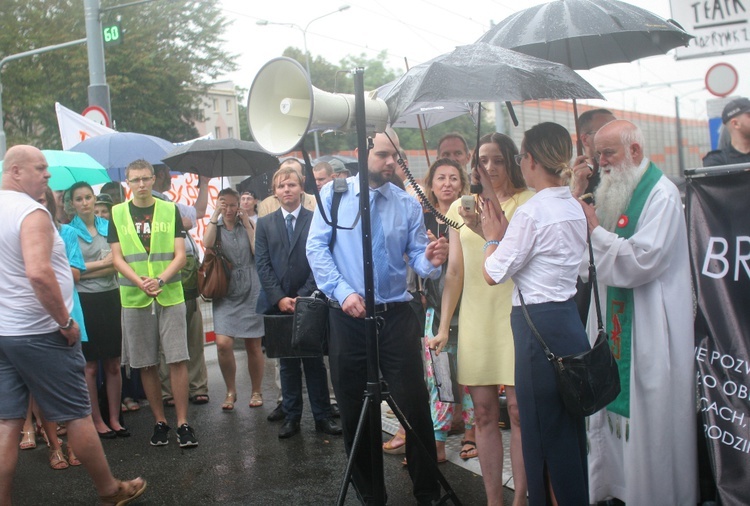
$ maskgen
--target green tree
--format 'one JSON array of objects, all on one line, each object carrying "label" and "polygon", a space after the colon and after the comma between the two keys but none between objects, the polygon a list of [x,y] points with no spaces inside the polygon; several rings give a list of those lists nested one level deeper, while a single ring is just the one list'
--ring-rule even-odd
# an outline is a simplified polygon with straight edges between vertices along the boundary
[{"label": "green tree", "polygon": [[[222,49],[224,31],[228,22],[221,13],[219,0],[159,0],[110,12],[104,16],[122,16],[123,45],[105,48],[106,73],[111,95],[112,115],[118,130],[146,133],[177,141],[187,140],[198,135],[193,123],[200,119],[199,98],[209,82],[224,73],[235,69],[234,57]],[[19,143],[30,143],[46,148],[60,148],[60,143],[54,108],[55,100],[79,112],[87,106],[88,66],[85,44],[12,62],[3,69],[3,104],[5,127],[9,146]],[[3,0],[0,12],[0,54],[14,54],[32,49],[85,37],[85,23],[82,0]]]}]

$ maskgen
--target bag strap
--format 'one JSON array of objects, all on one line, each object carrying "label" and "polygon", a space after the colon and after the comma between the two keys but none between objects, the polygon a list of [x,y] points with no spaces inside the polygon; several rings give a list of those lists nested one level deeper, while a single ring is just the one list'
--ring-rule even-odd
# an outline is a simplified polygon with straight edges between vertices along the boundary
[{"label": "bag strap", "polygon": [[331,228],[332,226],[331,236],[329,242],[329,250],[332,252],[335,244],[338,227],[338,211],[344,192],[334,192],[332,200],[331,211]]},{"label": "bag strap", "polygon": [[537,339],[541,345],[547,358],[551,362],[557,361],[557,357],[554,354],[548,347],[541,336],[537,329],[533,323],[527,309],[522,293],[521,293],[520,288],[518,291],[523,313],[528,325]]},{"label": "bag strap", "polygon": [[594,261],[594,255],[590,232],[587,224],[587,237],[589,252],[589,282],[594,296],[596,313],[597,315],[597,323],[598,331],[601,333],[604,329],[597,279],[595,262]]}]

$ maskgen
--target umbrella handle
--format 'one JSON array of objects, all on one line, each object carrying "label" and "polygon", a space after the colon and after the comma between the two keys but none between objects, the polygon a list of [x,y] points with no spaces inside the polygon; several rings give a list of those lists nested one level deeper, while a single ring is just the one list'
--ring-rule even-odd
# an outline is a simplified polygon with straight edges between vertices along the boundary
[{"label": "umbrella handle", "polygon": [[579,119],[577,107],[577,103],[576,98],[572,100],[573,107],[574,117],[576,136],[577,142],[576,141],[577,156],[581,156],[583,153],[583,146],[579,129]]}]

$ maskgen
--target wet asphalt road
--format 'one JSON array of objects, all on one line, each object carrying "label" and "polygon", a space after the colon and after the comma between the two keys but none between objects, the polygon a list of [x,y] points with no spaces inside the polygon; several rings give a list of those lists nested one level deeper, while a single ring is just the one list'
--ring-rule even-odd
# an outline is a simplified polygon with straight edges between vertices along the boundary
[{"label": "wet asphalt road", "polygon": [[[281,422],[271,423],[265,418],[275,407],[276,390],[273,381],[273,367],[266,367],[263,390],[265,403],[261,408],[248,408],[250,385],[243,352],[236,350],[237,366],[238,400],[234,412],[222,412],[220,408],[225,392],[214,350],[210,344],[206,349],[211,401],[207,405],[190,406],[189,418],[199,439],[198,448],[181,450],[176,443],[174,409],[167,408],[168,421],[172,428],[168,446],[152,447],[148,443],[153,427],[153,418],[146,405],[140,411],[125,414],[126,425],[133,434],[130,438],[103,441],[103,445],[115,477],[127,479],[142,475],[148,482],[148,489],[135,505],[195,505],[216,504],[239,505],[335,505],[346,462],[341,436],[328,436],[316,432],[306,396],[301,433],[287,440],[278,440],[277,433]],[[14,504],[18,506],[50,504],[69,505],[94,505],[97,499],[92,483],[82,466],[55,472],[48,467],[47,448],[40,442],[36,449],[20,452],[14,484]],[[480,505],[486,502],[481,476],[446,462],[439,467],[464,505]],[[414,505],[408,472],[401,464],[401,456],[384,455],[388,505]],[[346,505],[359,504],[351,487],[347,495]],[[513,492],[505,488],[505,504],[511,504]]]}]

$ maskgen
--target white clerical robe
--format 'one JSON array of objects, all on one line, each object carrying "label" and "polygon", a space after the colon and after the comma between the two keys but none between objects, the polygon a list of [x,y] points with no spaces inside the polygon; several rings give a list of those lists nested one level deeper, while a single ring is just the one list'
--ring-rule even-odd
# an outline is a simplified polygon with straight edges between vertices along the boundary
[{"label": "white clerical robe", "polygon": [[[693,306],[686,225],[678,189],[663,175],[653,189],[647,200],[632,237],[625,239],[598,226],[591,235],[604,317],[606,322],[606,286],[633,288],[634,303],[630,381],[630,420],[603,409],[587,420],[590,453],[588,462],[591,504],[615,496],[629,505],[670,506],[697,504],[697,468]],[[593,297],[589,315],[588,332],[593,345],[598,332]],[[580,272],[587,275],[588,251]]]}]

